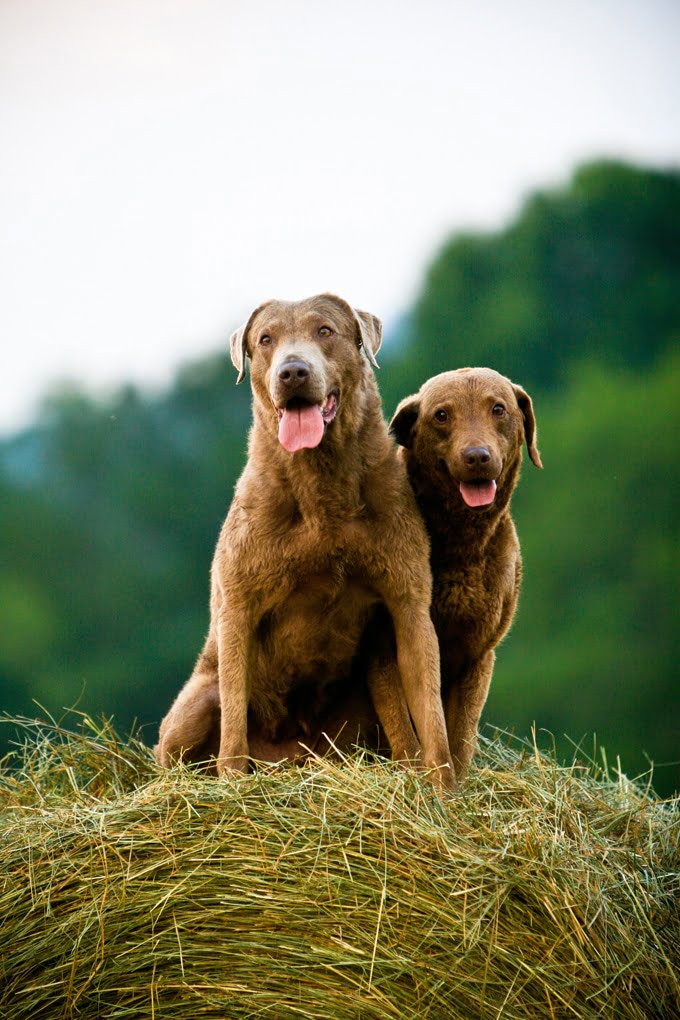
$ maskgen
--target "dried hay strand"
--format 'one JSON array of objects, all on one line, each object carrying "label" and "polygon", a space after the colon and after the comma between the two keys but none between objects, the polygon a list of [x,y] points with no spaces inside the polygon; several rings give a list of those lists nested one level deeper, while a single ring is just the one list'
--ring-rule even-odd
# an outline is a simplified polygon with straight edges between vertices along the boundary
[{"label": "dried hay strand", "polygon": [[73,731],[45,721],[13,720],[24,733],[24,744],[0,770],[1,915],[0,1016],[22,1018],[277,1018],[327,1018],[333,1020],[608,1018],[639,1020],[680,1016],[678,873],[680,801],[660,802],[649,789],[589,766],[560,767],[552,757],[515,741],[482,740],[476,766],[461,793],[439,797],[425,777],[359,751],[339,761],[315,760],[300,768],[266,766],[243,778],[219,781],[182,767],[163,772],[138,738],[120,739],[110,726],[84,717]]}]

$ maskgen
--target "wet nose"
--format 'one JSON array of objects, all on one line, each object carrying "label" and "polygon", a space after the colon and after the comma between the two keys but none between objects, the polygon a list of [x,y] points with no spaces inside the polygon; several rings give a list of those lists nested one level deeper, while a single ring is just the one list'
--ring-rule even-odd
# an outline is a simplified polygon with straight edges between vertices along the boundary
[{"label": "wet nose", "polygon": [[480,446],[467,447],[463,452],[464,462],[468,468],[478,468],[486,466],[491,461],[491,454],[487,448]]},{"label": "wet nose", "polygon": [[306,382],[310,374],[309,366],[302,360],[288,360],[278,369],[278,378],[281,383],[290,388],[294,388],[301,385]]}]

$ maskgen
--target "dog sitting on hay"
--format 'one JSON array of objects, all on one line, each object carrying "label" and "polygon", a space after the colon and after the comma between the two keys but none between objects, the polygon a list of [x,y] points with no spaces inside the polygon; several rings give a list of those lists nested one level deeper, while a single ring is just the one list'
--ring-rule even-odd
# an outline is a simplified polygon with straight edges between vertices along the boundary
[{"label": "dog sitting on hay", "polygon": [[232,359],[242,379],[250,358],[253,410],[248,459],[217,544],[211,572],[210,630],[195,670],[163,721],[156,753],[162,766],[179,757],[195,761],[214,756],[218,773],[246,770],[253,750],[248,733],[255,733],[269,746],[305,740],[325,722],[345,688],[355,688],[368,632],[384,616],[394,629],[400,684],[422,753],[422,761],[444,787],[454,783],[440,691],[439,647],[429,611],[431,588],[428,539],[416,502],[382,414],[373,368],[381,339],[380,321],[332,295],[322,295],[299,302],[270,301],[256,309],[231,339]]},{"label": "dog sitting on hay", "polygon": [[[430,538],[433,591],[431,613],[439,641],[441,657],[441,684],[450,750],[458,781],[464,779],[476,747],[478,724],[492,678],[496,648],[511,626],[519,594],[522,567],[519,542],[510,511],[511,498],[519,479],[524,442],[534,465],[543,468],[536,442],[536,425],[532,400],[522,388],[489,368],[465,368],[440,374],[426,382],[417,394],[401,401],[389,428],[396,438]],[[393,661],[369,673],[374,703],[381,718],[385,718],[388,739],[393,747],[405,746],[412,737],[412,727],[403,699],[395,699],[396,668]]]},{"label": "dog sitting on hay", "polygon": [[[521,563],[508,505],[518,477],[524,436],[533,462],[540,466],[531,399],[521,389],[485,369],[443,374],[401,404],[390,427],[403,449],[399,458],[383,418],[372,370],[381,339],[380,321],[331,294],[298,302],[268,302],[256,309],[231,339],[232,359],[242,380],[250,358],[254,419],[249,442],[249,457],[217,544],[211,575],[211,628],[194,672],[161,724],[156,756],[160,764],[214,758],[218,773],[247,770],[248,758],[296,758],[323,734],[359,736],[374,728],[376,714],[395,758],[417,759],[443,787],[463,778],[474,749],[478,722],[492,676],[493,649],[511,624],[518,593]],[[488,421],[463,391],[483,392]],[[431,618],[432,581],[424,520],[429,532],[435,584]],[[465,419],[465,407],[475,406],[472,421]],[[445,668],[440,683],[439,644]],[[457,439],[465,423],[463,447]]]}]

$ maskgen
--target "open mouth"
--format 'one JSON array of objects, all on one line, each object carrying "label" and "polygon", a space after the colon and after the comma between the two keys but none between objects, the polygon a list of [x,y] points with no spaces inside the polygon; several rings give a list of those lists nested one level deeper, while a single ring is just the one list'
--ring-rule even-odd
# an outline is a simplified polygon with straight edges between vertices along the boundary
[{"label": "open mouth", "polygon": [[291,398],[283,408],[278,408],[277,413],[279,421],[278,436],[280,444],[289,452],[293,453],[305,448],[315,448],[320,444],[327,426],[331,424],[337,413],[339,394],[338,389],[333,389],[323,403],[316,404],[298,397]]},{"label": "open mouth", "polygon": [[495,498],[497,487],[496,480],[480,479],[458,483],[460,492],[463,499],[467,506],[473,508],[487,506],[493,503]]}]

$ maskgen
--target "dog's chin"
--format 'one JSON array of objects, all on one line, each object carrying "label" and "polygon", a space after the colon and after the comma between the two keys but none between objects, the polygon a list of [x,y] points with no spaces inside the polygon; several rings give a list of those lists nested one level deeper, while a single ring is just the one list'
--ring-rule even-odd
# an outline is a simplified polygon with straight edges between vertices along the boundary
[{"label": "dog's chin", "polygon": [[495,479],[475,479],[477,480],[458,481],[458,486],[461,497],[467,507],[471,509],[482,509],[490,507],[495,501],[497,489],[497,483]]},{"label": "dog's chin", "polygon": [[338,410],[339,394],[338,389],[332,389],[323,402],[315,403],[300,397],[292,397],[283,407],[277,407],[278,427],[278,438],[280,443],[287,452],[295,453],[303,449],[313,449],[319,446],[329,425],[334,421]]}]

